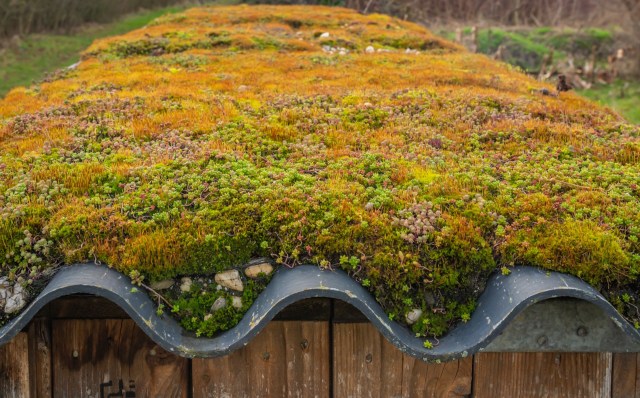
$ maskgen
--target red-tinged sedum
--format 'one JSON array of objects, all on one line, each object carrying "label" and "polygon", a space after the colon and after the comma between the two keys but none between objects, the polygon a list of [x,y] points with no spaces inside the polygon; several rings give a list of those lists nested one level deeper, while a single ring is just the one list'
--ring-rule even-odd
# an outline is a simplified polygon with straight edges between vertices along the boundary
[{"label": "red-tinged sedum", "polygon": [[[577,275],[597,287],[632,321],[638,322],[640,255],[640,129],[625,123],[619,116],[573,94],[543,95],[541,89],[554,90],[505,65],[466,51],[419,26],[382,15],[365,16],[346,9],[296,6],[236,6],[201,8],[160,18],[149,26],[126,35],[96,42],[86,51],[78,67],[32,87],[13,89],[0,104],[0,275],[16,283],[37,285],[52,267],[86,261],[100,261],[132,276],[138,282],[194,275],[209,275],[243,265],[256,257],[268,257],[285,267],[308,263],[325,268],[342,268],[371,291],[393,319],[403,321],[410,311],[415,333],[439,336],[460,320],[467,320],[490,272],[518,265],[530,265]],[[231,292],[213,289],[206,276],[169,299],[184,326],[206,336],[234,325],[267,281],[248,281],[240,306],[232,307]],[[216,302],[224,309],[212,315],[209,307]]]}]

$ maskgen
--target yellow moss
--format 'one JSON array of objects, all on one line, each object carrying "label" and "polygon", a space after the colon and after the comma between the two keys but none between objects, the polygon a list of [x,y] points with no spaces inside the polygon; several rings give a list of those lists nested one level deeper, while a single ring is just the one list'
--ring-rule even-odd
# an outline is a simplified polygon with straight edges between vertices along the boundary
[{"label": "yellow moss", "polygon": [[415,166],[412,170],[412,174],[413,178],[422,183],[427,184],[437,180],[440,178],[440,174],[430,169],[428,169],[419,166]]},{"label": "yellow moss", "polygon": [[118,262],[124,270],[130,270],[151,271],[157,275],[169,275],[173,274],[177,264],[183,264],[185,254],[178,238],[179,232],[175,230],[159,230],[138,236],[126,242],[127,248],[123,257]]},{"label": "yellow moss", "polygon": [[62,184],[74,194],[79,195],[88,193],[89,188],[93,180],[105,171],[105,167],[97,163],[86,163],[73,167],[63,164],[55,164],[46,169],[41,169],[33,173],[32,176],[35,182],[44,181],[56,181]]},{"label": "yellow moss", "polygon": [[628,267],[630,260],[624,249],[624,243],[614,233],[604,230],[596,224],[590,221],[578,221],[570,220],[558,225],[548,225],[534,233],[529,237],[531,244],[522,254],[531,262],[542,267],[545,262],[552,262],[558,271],[567,272],[577,275],[594,284],[598,284],[602,281],[624,280],[630,277]]},{"label": "yellow moss", "polygon": [[382,15],[363,15],[343,8],[298,6],[240,6],[197,8],[157,20],[141,30],[92,43],[77,69],[31,89],[16,88],[0,101],[0,215],[10,221],[0,223],[0,274],[14,269],[28,276],[34,258],[9,255],[25,233],[51,241],[52,251],[41,256],[51,265],[97,259],[124,271],[139,270],[154,278],[190,273],[211,273],[237,266],[253,257],[268,256],[289,266],[307,262],[346,269],[367,285],[389,312],[399,316],[424,302],[425,292],[454,307],[448,314],[433,314],[424,308],[433,329],[416,329],[416,333],[440,334],[468,312],[479,283],[494,269],[518,263],[573,273],[594,283],[637,291],[640,206],[638,132],[611,112],[570,93],[544,97],[539,89],[554,89],[506,66],[437,37],[421,26]]}]

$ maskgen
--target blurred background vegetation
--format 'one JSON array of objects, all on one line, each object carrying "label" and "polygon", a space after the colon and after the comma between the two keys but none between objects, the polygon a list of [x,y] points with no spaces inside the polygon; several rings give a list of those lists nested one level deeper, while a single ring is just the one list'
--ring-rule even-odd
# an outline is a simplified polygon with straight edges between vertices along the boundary
[{"label": "blurred background vegetation", "polygon": [[[606,2],[595,0],[245,0],[249,3],[298,4],[320,4],[350,7],[364,13],[381,12],[423,24],[435,32],[464,45],[471,50],[514,65],[539,79],[554,82],[558,74],[567,74],[569,83],[583,95],[612,107],[632,122],[640,124],[640,0],[610,0]],[[234,3],[242,0],[195,1],[190,0],[0,0],[0,97],[14,86],[28,85],[49,73],[78,61],[80,52],[97,38],[119,34],[141,27],[162,14],[182,11],[190,6],[215,3]]]}]

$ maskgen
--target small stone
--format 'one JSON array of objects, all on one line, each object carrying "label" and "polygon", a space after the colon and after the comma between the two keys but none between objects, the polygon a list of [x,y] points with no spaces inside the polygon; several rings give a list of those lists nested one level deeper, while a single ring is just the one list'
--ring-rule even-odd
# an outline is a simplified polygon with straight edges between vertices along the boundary
[{"label": "small stone", "polygon": [[183,277],[181,280],[180,290],[185,293],[189,292],[191,290],[192,284],[192,279],[188,277]]},{"label": "small stone", "polygon": [[170,288],[174,285],[175,281],[172,279],[168,279],[164,280],[152,283],[150,287],[154,290],[158,291],[159,290],[165,290]]},{"label": "small stone", "polygon": [[365,53],[370,54],[375,52],[375,50],[373,46],[368,46],[367,48],[366,46]]},{"label": "small stone", "polygon": [[551,96],[554,94],[551,91],[545,88],[541,88],[543,89],[537,90],[538,93],[539,93],[546,96]]},{"label": "small stone", "polygon": [[273,271],[273,267],[270,263],[266,262],[262,262],[262,263],[251,265],[247,267],[244,271],[247,276],[251,278],[258,278],[262,274],[266,275],[270,275]]},{"label": "small stone", "polygon": [[365,206],[365,210],[368,211],[372,211],[374,208],[374,204],[370,202],[368,202]]},{"label": "small stone", "polygon": [[244,92],[248,90],[248,86],[244,85],[240,85],[240,87],[239,85],[237,89],[238,91],[239,92]]},{"label": "small stone", "polygon": [[323,38],[328,38],[330,37],[330,33],[329,32],[325,32],[323,33],[318,37]]},{"label": "small stone", "polygon": [[21,284],[17,283],[18,284],[15,284],[13,288],[12,295],[22,295],[24,294],[24,290]]},{"label": "small stone", "polygon": [[4,278],[0,278],[0,309],[3,309],[5,305],[6,301],[6,300],[9,296],[9,291],[10,285],[7,277],[2,277]]},{"label": "small stone", "polygon": [[417,322],[420,317],[423,313],[421,309],[417,308],[408,312],[405,317],[406,319],[407,324],[412,325]]},{"label": "small stone", "polygon": [[212,318],[213,315],[209,313],[204,316],[204,321],[207,321]]},{"label": "small stone", "polygon": [[20,284],[16,284],[13,289],[13,291],[10,291],[6,299],[4,307],[4,312],[8,314],[17,312],[23,308],[26,304],[26,293]]},{"label": "small stone", "polygon": [[219,273],[215,275],[215,280],[218,284],[233,290],[239,291],[243,291],[244,287],[238,270],[230,270]]},{"label": "small stone", "polygon": [[242,302],[242,298],[238,296],[234,296],[233,298],[232,296],[232,306],[237,309],[241,309],[243,304]]},{"label": "small stone", "polygon": [[8,291],[0,288],[0,309],[4,309],[4,307],[6,303],[6,299],[8,296]]},{"label": "small stone", "polygon": [[211,312],[215,312],[225,307],[226,307],[227,303],[226,299],[224,297],[220,297],[215,300],[210,309]]},{"label": "small stone", "polygon": [[12,296],[7,299],[7,301],[4,306],[4,311],[8,314],[12,314],[19,311],[24,307],[26,303],[25,302],[22,298],[22,296]]}]

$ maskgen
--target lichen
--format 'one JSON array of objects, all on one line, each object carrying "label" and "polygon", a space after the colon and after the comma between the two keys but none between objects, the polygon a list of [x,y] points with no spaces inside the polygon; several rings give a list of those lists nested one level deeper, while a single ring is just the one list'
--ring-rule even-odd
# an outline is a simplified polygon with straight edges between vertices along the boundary
[{"label": "lichen", "polygon": [[[638,323],[640,256],[640,131],[611,112],[570,93],[547,97],[539,90],[552,88],[531,79],[508,66],[465,51],[417,25],[382,15],[366,16],[341,8],[290,6],[201,7],[160,20],[126,35],[96,42],[86,52],[76,70],[27,88],[16,88],[0,101],[0,275],[30,287],[46,278],[51,268],[86,261],[98,261],[116,268],[146,286],[163,279],[197,275],[203,281],[262,256],[288,268],[308,263],[324,268],[341,268],[368,289],[393,319],[402,322],[409,311],[421,309],[412,330],[420,336],[440,336],[457,323],[467,321],[491,271],[507,274],[514,265],[529,265],[577,275],[602,291],[632,322]],[[159,304],[162,311],[175,314],[186,328],[206,337],[234,325],[268,281],[247,279],[240,308],[230,306],[234,292],[198,282],[184,292],[174,287]],[[227,300],[223,309],[210,309],[219,297]]]}]

